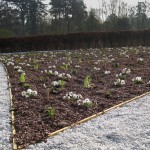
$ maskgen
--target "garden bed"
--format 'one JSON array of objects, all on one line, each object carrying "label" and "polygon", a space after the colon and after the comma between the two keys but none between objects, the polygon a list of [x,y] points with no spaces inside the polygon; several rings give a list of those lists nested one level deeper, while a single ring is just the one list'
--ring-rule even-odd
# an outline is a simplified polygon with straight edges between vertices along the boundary
[{"label": "garden bed", "polygon": [[14,123],[16,134],[14,135],[15,141],[18,146],[46,141],[49,134],[64,127],[68,126],[74,123],[99,112],[144,93],[150,91],[150,48],[142,47],[136,47],[132,48],[124,47],[125,48],[98,49],[66,51],[44,52],[36,52],[20,54],[9,54],[1,56],[0,60],[6,65],[10,79],[13,98],[13,109],[15,118]]}]

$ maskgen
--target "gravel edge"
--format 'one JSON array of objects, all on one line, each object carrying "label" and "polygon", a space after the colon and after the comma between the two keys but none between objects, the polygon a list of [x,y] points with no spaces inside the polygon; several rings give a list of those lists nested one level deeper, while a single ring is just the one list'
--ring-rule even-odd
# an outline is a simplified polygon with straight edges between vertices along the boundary
[{"label": "gravel edge", "polygon": [[46,143],[41,143],[29,146],[25,149],[30,150],[72,150],[115,150],[149,150],[150,148],[150,94],[136,100],[127,104],[122,107],[114,109],[110,111],[105,114],[100,116],[85,123],[72,128],[65,131],[55,136],[48,139]]},{"label": "gravel edge", "polygon": [[8,83],[7,74],[1,62],[0,65],[0,149],[3,150],[9,150],[13,149],[13,147],[11,143],[10,142],[10,138],[12,134],[11,119],[11,115],[10,111],[11,103],[10,95],[8,87]]},{"label": "gravel edge", "polygon": [[[124,150],[128,149],[133,150],[150,150],[150,94],[143,97],[124,106],[110,111],[103,115],[89,121],[85,123],[72,128],[65,131],[53,137],[47,139],[47,143],[40,143],[33,145],[28,146],[26,149],[35,150],[50,150],[48,149],[57,150],[115,150]],[[0,86],[1,84],[0,91],[0,119],[1,117],[0,126],[0,149],[5,150],[9,150],[13,149],[13,147],[9,140],[12,133],[11,122],[10,103],[11,101],[8,88],[8,83],[7,74],[3,66],[0,62]]]}]

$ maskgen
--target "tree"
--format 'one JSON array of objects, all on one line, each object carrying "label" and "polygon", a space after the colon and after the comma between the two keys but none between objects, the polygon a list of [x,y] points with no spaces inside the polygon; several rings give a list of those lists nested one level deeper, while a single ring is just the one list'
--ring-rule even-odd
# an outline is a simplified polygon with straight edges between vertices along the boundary
[{"label": "tree", "polygon": [[0,28],[4,30],[5,29],[10,30],[8,31],[13,32],[19,34],[19,33],[18,29],[20,28],[19,25],[20,27],[19,20],[19,13],[16,9],[9,6],[8,2],[2,1],[0,3]]},{"label": "tree", "polygon": [[89,15],[86,22],[86,27],[87,31],[93,32],[94,31],[100,31],[101,30],[101,26],[100,22],[96,17],[95,10],[91,9],[91,12],[90,10]]},{"label": "tree", "polygon": [[[3,0],[8,3],[9,3],[10,7],[12,4],[12,8],[16,8],[16,9],[19,13],[19,15],[21,26],[20,25],[21,29],[21,35],[24,35],[28,33],[29,34],[35,34],[39,33],[37,31],[38,18],[42,16],[44,13],[45,15],[45,4],[42,3],[42,0]],[[30,31],[27,31],[28,30]]]},{"label": "tree", "polygon": [[46,5],[42,3],[42,0],[30,0],[29,5],[28,3],[28,8],[27,19],[26,17],[27,21],[26,20],[27,24],[27,28],[30,35],[34,35],[38,34],[38,25],[39,25],[41,20],[43,19],[46,14]]},{"label": "tree", "polygon": [[55,33],[56,32],[60,31],[58,32],[64,31],[62,32],[68,31],[66,32],[73,31],[81,31],[83,27],[83,25],[86,19],[87,14],[86,10],[85,12],[86,7],[83,1],[84,0],[51,0],[49,4],[51,5],[50,13],[52,16],[52,28],[55,29]]}]

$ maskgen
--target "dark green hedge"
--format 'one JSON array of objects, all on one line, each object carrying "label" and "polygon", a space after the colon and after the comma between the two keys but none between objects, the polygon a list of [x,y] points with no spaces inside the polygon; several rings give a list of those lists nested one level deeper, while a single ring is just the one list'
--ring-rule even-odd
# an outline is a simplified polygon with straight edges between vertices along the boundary
[{"label": "dark green hedge", "polygon": [[0,38],[0,52],[3,53],[12,52],[33,51],[57,50],[68,49],[90,48],[114,47],[129,46],[150,46],[150,30],[143,30],[141,31],[129,31],[109,32],[99,32],[79,33],[58,34],[52,35],[35,36],[25,37],[16,37],[4,38]]}]

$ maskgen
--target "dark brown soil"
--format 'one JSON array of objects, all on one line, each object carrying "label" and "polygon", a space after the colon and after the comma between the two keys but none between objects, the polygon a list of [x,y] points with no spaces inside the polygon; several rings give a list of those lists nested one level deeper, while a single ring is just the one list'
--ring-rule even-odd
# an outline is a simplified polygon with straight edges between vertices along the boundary
[{"label": "dark brown soil", "polygon": [[[30,84],[32,89],[38,91],[38,96],[34,97],[26,98],[21,96],[21,92],[26,90],[23,85],[19,83],[19,79],[20,75],[15,69],[14,71],[14,66],[7,66],[9,76],[11,81],[13,98],[13,107],[15,118],[14,126],[16,130],[15,139],[17,145],[21,145],[35,143],[45,141],[49,134],[57,130],[81,120],[92,115],[96,113],[104,110],[129,99],[142,94],[150,90],[150,86],[147,85],[147,83],[150,79],[150,50],[146,48],[139,47],[130,49],[126,48],[115,49],[93,50],[85,50],[71,51],[70,53],[62,52],[53,52],[22,54],[24,57],[13,55],[4,57],[13,58],[15,66],[21,66],[26,74],[26,83]],[[48,100],[47,95],[47,88],[44,88],[43,83],[51,89],[51,82],[60,79],[56,76],[52,76],[45,73],[41,73],[41,71],[48,70],[48,66],[52,66],[55,65],[57,66],[51,70],[61,73],[68,73],[73,77],[67,80],[63,90],[57,94],[50,92],[50,96]],[[63,97],[66,93],[71,91],[77,94],[82,94],[83,98],[88,98],[92,101],[94,105],[89,108],[78,106],[75,101],[64,100]],[[131,74],[127,75],[125,80],[126,84],[120,87],[113,86],[116,79],[116,74],[120,73],[124,68],[131,68]],[[89,74],[92,80],[93,87],[88,89],[83,87],[83,80]],[[56,113],[54,117],[49,117],[47,112],[45,110],[50,106],[56,109]],[[132,81],[133,78],[138,76],[142,77],[144,84],[134,84]],[[72,65],[69,65],[68,70],[59,69],[63,62],[68,62],[72,60]],[[33,69],[33,60],[40,60],[38,69]],[[139,58],[143,58],[143,63],[140,63],[136,60]],[[126,51],[128,53],[120,55],[121,50]],[[97,64],[94,63],[98,60],[105,60]],[[104,74],[105,71],[110,71],[111,73],[107,75]],[[94,66],[101,69],[98,71],[94,70]],[[80,65],[81,68],[75,68],[75,65]],[[26,66],[26,64],[31,64],[31,67]],[[113,57],[115,60],[110,62]],[[129,54],[129,58],[125,56]],[[109,59],[103,59],[107,57]],[[18,64],[20,63],[26,63],[24,64]],[[105,93],[110,93],[109,95]],[[135,51],[139,50],[139,52]]]}]

